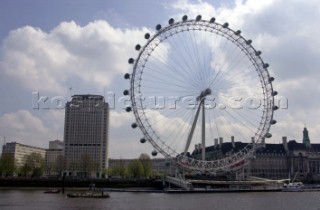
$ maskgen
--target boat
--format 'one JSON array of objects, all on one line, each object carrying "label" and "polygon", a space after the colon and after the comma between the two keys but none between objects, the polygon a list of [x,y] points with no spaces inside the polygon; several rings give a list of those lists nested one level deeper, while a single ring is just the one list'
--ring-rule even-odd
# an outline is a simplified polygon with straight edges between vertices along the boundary
[{"label": "boat", "polygon": [[292,182],[288,184],[284,184],[282,188],[282,191],[285,192],[299,192],[303,191],[304,184],[301,182]]},{"label": "boat", "polygon": [[[299,192],[303,191],[304,187],[304,184],[301,182],[295,182],[296,177],[298,173],[296,173],[291,183],[290,181],[288,184],[284,184],[282,187],[282,191],[285,192]],[[290,179],[290,172],[289,174],[289,181]]]},{"label": "boat", "polygon": [[72,198],[107,198],[111,196],[107,193],[102,191],[100,192],[93,192],[77,193],[69,193],[68,192],[67,197]]},{"label": "boat", "polygon": [[45,191],[42,193],[49,194],[56,194],[61,192],[61,190],[56,189],[53,189]]}]

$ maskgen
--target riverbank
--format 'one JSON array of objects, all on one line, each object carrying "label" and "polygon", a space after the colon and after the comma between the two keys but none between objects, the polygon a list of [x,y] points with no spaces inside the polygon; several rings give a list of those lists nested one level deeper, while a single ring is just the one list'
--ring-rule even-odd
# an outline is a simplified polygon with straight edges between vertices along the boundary
[{"label": "riverbank", "polygon": [[163,189],[162,182],[161,180],[149,179],[72,179],[68,178],[63,180],[58,178],[56,179],[32,178],[0,178],[0,188],[3,189],[7,188],[10,189],[30,189],[34,188],[38,189],[55,188],[62,188],[63,186],[66,188],[87,188],[94,183],[96,188],[140,188],[159,189]]}]

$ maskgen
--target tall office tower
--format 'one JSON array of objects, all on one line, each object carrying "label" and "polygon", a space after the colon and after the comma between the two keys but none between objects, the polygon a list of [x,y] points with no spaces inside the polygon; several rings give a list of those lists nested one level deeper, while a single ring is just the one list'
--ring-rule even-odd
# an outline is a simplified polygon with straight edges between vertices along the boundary
[{"label": "tall office tower", "polygon": [[89,176],[92,177],[100,177],[104,169],[108,168],[108,134],[109,112],[108,104],[104,101],[104,97],[99,95],[91,95],[76,95],[72,96],[72,100],[66,104],[65,114],[64,137],[64,151],[67,164],[67,171],[69,171],[69,175],[75,175],[85,177]]}]

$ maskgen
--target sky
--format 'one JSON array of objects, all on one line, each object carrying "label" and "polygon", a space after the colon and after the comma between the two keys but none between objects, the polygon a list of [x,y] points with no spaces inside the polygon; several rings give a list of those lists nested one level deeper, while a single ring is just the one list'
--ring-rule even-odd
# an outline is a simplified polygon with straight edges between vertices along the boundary
[{"label": "sky", "polygon": [[[127,58],[138,56],[133,46],[146,43],[143,35],[147,32],[154,34],[156,24],[166,25],[169,18],[181,19],[184,14],[193,19],[200,13],[205,20],[215,16],[218,23],[228,22],[231,29],[240,29],[245,37],[252,40],[255,48],[262,51],[263,60],[270,64],[269,72],[275,78],[274,87],[279,93],[275,102],[281,102],[280,107],[273,117],[279,122],[270,129],[273,137],[268,139],[268,143],[280,143],[282,135],[302,143],[302,127],[307,126],[312,143],[320,143],[320,113],[319,104],[320,88],[319,84],[320,74],[320,43],[319,36],[320,2],[316,0],[305,1],[299,0],[269,0],[261,1],[249,0],[221,1],[187,0],[159,1],[151,0],[87,1],[83,0],[73,1],[30,0],[26,1],[12,0],[2,0],[0,4],[0,133],[0,143],[14,141],[25,144],[47,148],[50,141],[57,139],[63,140],[64,110],[55,106],[55,96],[69,101],[71,94],[99,94],[111,98],[114,93],[116,102],[110,112],[109,145],[109,158],[136,158],[142,153],[150,153],[153,149],[151,145],[138,143],[143,133],[137,129],[133,130],[130,126],[135,120],[133,114],[124,111],[124,103],[121,98],[123,90],[129,88],[129,82],[123,79],[124,74],[132,71]],[[48,103],[37,106],[35,98],[48,96]],[[287,100],[287,106],[282,102]]]}]

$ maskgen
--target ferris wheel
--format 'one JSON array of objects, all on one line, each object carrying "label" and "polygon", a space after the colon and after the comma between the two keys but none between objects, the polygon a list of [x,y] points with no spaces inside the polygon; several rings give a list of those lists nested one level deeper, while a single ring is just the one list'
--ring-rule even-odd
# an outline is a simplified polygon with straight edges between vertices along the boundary
[{"label": "ferris wheel", "polygon": [[[146,43],[142,45],[137,44],[135,48],[138,52],[136,59],[130,58],[128,62],[133,65],[132,72],[124,75],[125,79],[130,79],[130,90],[125,90],[124,95],[130,95],[131,105],[125,108],[127,112],[133,111],[136,121],[131,124],[132,128],[140,128],[143,134],[140,143],[148,142],[155,148],[151,155],[155,156],[159,153],[187,169],[203,171],[235,170],[244,165],[247,161],[261,145],[264,139],[272,137],[269,131],[271,125],[277,123],[273,118],[273,111],[279,108],[274,105],[274,97],[278,92],[273,91],[272,82],[274,78],[270,76],[267,69],[269,65],[262,60],[260,51],[255,50],[252,45],[252,41],[243,37],[240,30],[235,31],[229,28],[229,23],[219,24],[213,18],[204,21],[200,15],[190,21],[186,15],[181,20],[176,22],[171,18],[166,27],[156,26],[155,35],[145,34]],[[231,137],[234,145],[234,140],[241,142],[249,142],[242,149],[229,151],[224,157],[219,158],[214,151],[209,149],[221,146],[223,141],[228,141]]]}]

